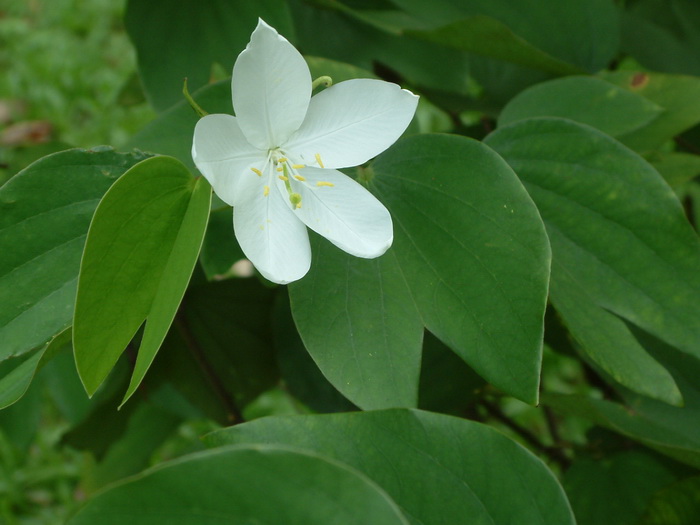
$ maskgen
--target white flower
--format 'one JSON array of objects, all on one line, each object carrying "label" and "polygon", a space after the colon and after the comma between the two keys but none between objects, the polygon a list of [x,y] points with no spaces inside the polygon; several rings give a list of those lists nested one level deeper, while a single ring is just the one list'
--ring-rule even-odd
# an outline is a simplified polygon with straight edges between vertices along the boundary
[{"label": "white flower", "polygon": [[390,247],[393,239],[392,220],[386,208],[361,185],[335,169],[360,165],[383,151],[395,142],[407,127],[415,113],[418,97],[394,84],[373,79],[357,79],[339,83],[311,98],[312,84],[309,69],[300,53],[272,27],[260,20],[247,47],[238,57],[233,68],[232,93],[235,116],[215,114],[205,116],[196,124],[192,153],[195,164],[222,200],[234,207],[234,231],[243,251],[264,277],[277,283],[284,284],[302,278],[310,268],[311,256],[307,226],[350,254],[366,258],[379,257]]}]

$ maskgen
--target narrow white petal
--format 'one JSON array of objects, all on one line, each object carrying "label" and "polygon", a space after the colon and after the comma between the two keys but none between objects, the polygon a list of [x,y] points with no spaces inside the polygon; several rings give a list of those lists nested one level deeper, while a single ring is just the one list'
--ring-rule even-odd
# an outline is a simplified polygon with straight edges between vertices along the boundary
[{"label": "narrow white petal", "polygon": [[359,257],[372,258],[380,256],[391,246],[393,239],[393,227],[391,217],[385,206],[360,184],[336,170],[312,168],[300,169],[299,174],[305,178],[305,182],[294,181],[293,189],[302,195],[302,207],[293,211],[306,225],[346,252]]},{"label": "narrow white petal", "polygon": [[323,166],[327,168],[339,168],[360,165],[388,148],[401,136],[413,118],[419,97],[395,84],[373,79],[356,79],[339,83],[313,97],[304,121],[297,133],[284,146],[284,150],[300,156],[305,164],[316,165],[316,154],[320,155]]},{"label": "narrow white petal", "polygon": [[250,143],[259,148],[267,150],[281,145],[298,129],[305,117],[311,95],[311,76],[307,65],[300,53],[272,27],[260,19],[247,47],[238,57],[233,68],[232,87],[233,106],[241,128]]},{"label": "narrow white petal", "polygon": [[249,187],[255,185],[263,186],[255,170],[262,171],[266,160],[266,153],[250,145],[243,135],[235,117],[222,114],[211,114],[199,120],[195,128],[192,150],[192,157],[198,169],[209,182],[217,195],[229,205],[236,205]]},{"label": "narrow white petal", "polygon": [[234,228],[235,234],[245,255],[265,278],[275,283],[284,284],[297,280],[304,276],[310,268],[311,254],[307,230],[303,223],[297,218],[284,201],[282,195],[273,187],[265,197],[262,185],[260,190],[234,208]]}]

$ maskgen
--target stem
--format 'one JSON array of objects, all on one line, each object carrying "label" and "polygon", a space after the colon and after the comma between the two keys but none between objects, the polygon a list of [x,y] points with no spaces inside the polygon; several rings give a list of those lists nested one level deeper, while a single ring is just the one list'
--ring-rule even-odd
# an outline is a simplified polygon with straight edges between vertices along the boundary
[{"label": "stem", "polygon": [[200,118],[209,114],[201,108],[192,97],[189,92],[187,84],[188,80],[185,76],[183,86],[183,95],[190,105]]},{"label": "stem", "polygon": [[520,436],[537,451],[547,456],[553,461],[559,464],[563,469],[567,469],[570,464],[570,460],[558,447],[550,447],[543,444],[535,434],[512,420],[503,413],[498,405],[482,398],[479,403],[486,409],[490,416],[507,426],[507,427]]},{"label": "stem", "polygon": [[182,312],[184,305],[184,300],[175,318],[174,323],[183,339],[186,345],[210,384],[212,388],[224,407],[229,423],[233,425],[241,423],[245,421],[240,410],[233,397],[227,390],[223,383],[201,349],[192,333],[188,324]]}]

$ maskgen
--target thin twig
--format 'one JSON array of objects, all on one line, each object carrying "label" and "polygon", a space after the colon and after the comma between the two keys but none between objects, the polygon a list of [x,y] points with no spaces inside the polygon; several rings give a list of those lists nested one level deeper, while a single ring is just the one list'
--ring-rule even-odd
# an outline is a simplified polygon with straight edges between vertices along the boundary
[{"label": "thin twig", "polygon": [[232,425],[238,424],[244,422],[243,416],[233,397],[226,388],[214,369],[207,359],[192,333],[185,317],[182,312],[184,307],[184,300],[176,316],[174,322],[189,350],[197,362],[200,368],[209,382],[213,390],[223,405],[226,411],[228,421]]}]

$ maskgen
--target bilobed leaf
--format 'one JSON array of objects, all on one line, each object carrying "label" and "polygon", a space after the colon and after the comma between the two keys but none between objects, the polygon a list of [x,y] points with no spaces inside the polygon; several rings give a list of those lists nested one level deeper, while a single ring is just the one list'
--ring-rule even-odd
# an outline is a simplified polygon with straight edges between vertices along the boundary
[{"label": "bilobed leaf", "polygon": [[672,190],[649,164],[613,139],[592,128],[562,119],[532,119],[518,122],[496,131],[485,140],[506,159],[523,181],[544,219],[553,250],[551,299],[573,335],[582,345],[587,354],[617,380],[635,391],[676,404],[680,403],[680,394],[670,374],[650,356],[643,358],[642,348],[621,320],[625,319],[696,359],[700,359],[700,303],[697,299],[700,288],[700,244]]},{"label": "bilobed leaf", "polygon": [[70,150],[54,154],[39,160],[18,174],[0,188],[0,245],[2,249],[0,260],[0,361],[12,356],[19,356],[42,345],[56,334],[70,325],[73,309],[80,258],[91,217],[101,197],[117,178],[133,165],[147,156],[139,153],[123,154],[105,148],[92,150]]},{"label": "bilobed leaf", "polygon": [[663,111],[661,107],[640,95],[629,91],[596,77],[574,76],[549,81],[531,87],[519,94],[506,105],[499,117],[498,122],[499,127],[527,118],[547,116],[566,118],[592,126],[610,135],[615,137],[635,130],[649,123]]},{"label": "bilobed leaf", "polygon": [[422,322],[394,254],[390,252],[379,259],[367,260],[349,256],[316,235],[313,240],[312,269],[307,276],[289,287],[291,305],[297,327],[306,347],[327,379],[352,402],[364,409],[385,408],[395,406],[416,406],[418,399],[418,389],[423,331]]},{"label": "bilobed leaf", "polygon": [[208,83],[213,64],[218,64],[229,72],[237,56],[246,46],[260,16],[288,39],[293,40],[292,26],[287,4],[281,0],[261,0],[254,3],[224,0],[129,0],[125,16],[125,25],[137,52],[139,71],[148,99],[157,111],[163,111],[182,99],[182,80],[187,77],[191,91]]},{"label": "bilobed leaf", "polygon": [[72,525],[107,525],[168,523],[172,525],[202,523],[212,525],[237,523],[328,525],[404,525],[408,523],[392,500],[374,482],[350,467],[315,453],[291,450],[285,447],[265,445],[227,447],[194,454],[161,465],[114,486],[91,499],[68,523]]},{"label": "bilobed leaf", "polygon": [[[287,445],[326,455],[356,468],[383,488],[415,524],[526,523],[530,525],[552,524],[563,525],[575,522],[564,493],[553,475],[542,462],[525,449],[491,427],[462,419],[415,410],[394,409],[381,411],[322,415],[271,417],[217,431],[204,438],[206,444],[213,447],[231,444]],[[508,494],[506,505],[503,494]]]},{"label": "bilobed leaf", "polygon": [[372,166],[373,177],[371,187],[390,210],[394,223],[395,236],[393,252],[402,277],[406,281],[424,326],[460,356],[485,379],[512,395],[530,403],[536,403],[542,348],[543,319],[549,278],[550,251],[543,224],[536,209],[519,180],[505,162],[489,148],[471,139],[442,135],[421,135],[403,140],[379,157]]},{"label": "bilobed leaf", "polygon": [[165,336],[183,296],[199,252],[207,223],[211,194],[210,187],[203,178],[194,179],[184,165],[170,157],[154,157],[133,167],[114,185],[101,201],[92,220],[81,265],[73,331],[73,339],[77,368],[87,392],[92,395],[110,371],[143,322],[147,320],[132,378],[125,400],[131,395],[142,379]]}]

